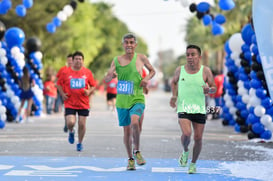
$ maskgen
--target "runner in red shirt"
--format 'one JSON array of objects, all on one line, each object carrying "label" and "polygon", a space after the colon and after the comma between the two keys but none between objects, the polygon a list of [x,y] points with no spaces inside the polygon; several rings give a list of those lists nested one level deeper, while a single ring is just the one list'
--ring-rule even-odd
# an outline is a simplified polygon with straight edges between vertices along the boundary
[{"label": "runner in red shirt", "polygon": [[74,128],[76,121],[76,113],[78,113],[78,138],[77,151],[82,151],[83,148],[82,143],[85,134],[86,128],[86,120],[89,115],[89,111],[90,105],[89,98],[92,93],[95,89],[95,81],[93,77],[92,73],[88,68],[83,67],[84,57],[83,53],[78,51],[73,54],[73,65],[61,74],[58,80],[57,85],[59,91],[64,101],[65,111],[65,116],[67,121],[67,125],[69,130],[69,136],[68,140],[72,145],[74,142],[74,135],[75,133]]},{"label": "runner in red shirt", "polygon": [[115,109],[116,100],[117,90],[117,85],[118,81],[117,77],[115,78],[114,78],[109,82],[105,82],[104,80],[104,82],[106,86],[106,92],[107,108],[110,109],[110,107],[112,111],[115,111],[116,107]]},{"label": "runner in red shirt", "polygon": [[[142,113],[139,123],[139,127],[141,133],[142,130],[142,125],[144,118],[144,111],[143,114]],[[145,69],[143,67],[142,72],[142,78],[146,77],[147,73]],[[148,94],[148,90],[149,91],[147,86],[142,88],[144,89],[143,90],[144,94]]]},{"label": "runner in red shirt", "polygon": [[[68,54],[67,57],[66,62],[66,66],[64,66],[61,68],[60,69],[57,74],[56,76],[58,81],[59,78],[63,73],[64,72],[70,67],[73,65],[73,56],[72,54]],[[57,92],[57,98],[55,102],[55,107],[54,112],[57,112],[55,113],[59,112],[59,108],[60,104],[63,104],[62,98],[58,90]],[[64,114],[65,124],[63,129],[65,133],[66,132],[68,131],[67,127],[66,118],[65,120],[65,116]]]}]

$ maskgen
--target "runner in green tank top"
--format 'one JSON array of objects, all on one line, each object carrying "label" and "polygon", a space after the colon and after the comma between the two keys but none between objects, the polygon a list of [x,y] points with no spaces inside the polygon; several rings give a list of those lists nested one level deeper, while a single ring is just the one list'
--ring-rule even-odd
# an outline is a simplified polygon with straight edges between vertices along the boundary
[{"label": "runner in green tank top", "polygon": [[[128,163],[127,170],[135,170],[135,158],[138,165],[144,165],[146,162],[140,153],[139,149],[140,131],[140,118],[144,110],[145,106],[145,101],[143,93],[143,87],[147,86],[149,80],[155,75],[155,71],[153,67],[145,55],[135,53],[135,49],[137,46],[137,41],[135,35],[130,33],[123,36],[122,41],[125,54],[120,56],[115,57],[111,64],[111,66],[105,78],[105,82],[109,82],[112,78],[116,76],[118,77],[117,96],[116,105],[118,116],[120,126],[123,126],[124,132],[124,143],[127,151],[128,157]],[[144,66],[148,69],[149,73],[146,77],[142,79],[142,71]],[[132,148],[132,143],[134,147]]]},{"label": "runner in green tank top", "polygon": [[172,93],[173,95],[170,100],[170,106],[174,108],[177,107],[178,118],[179,122],[180,128],[182,132],[181,140],[183,151],[178,161],[179,161],[180,166],[184,167],[187,166],[189,150],[189,145],[191,140],[192,128],[193,126],[194,137],[194,141],[192,161],[189,167],[188,174],[196,173],[196,162],[201,151],[202,145],[202,138],[206,120],[205,96],[210,93],[214,93],[216,89],[212,72],[209,68],[200,64],[201,58],[201,50],[198,46],[194,45],[188,45],[186,51],[187,63],[183,66],[179,66],[176,70],[171,84],[172,88]]}]

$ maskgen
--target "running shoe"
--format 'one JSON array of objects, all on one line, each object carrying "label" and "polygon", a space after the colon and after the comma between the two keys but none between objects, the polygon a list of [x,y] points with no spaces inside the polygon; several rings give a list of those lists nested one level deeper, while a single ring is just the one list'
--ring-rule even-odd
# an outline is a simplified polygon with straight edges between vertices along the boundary
[{"label": "running shoe", "polygon": [[179,161],[179,165],[182,167],[186,167],[187,165],[189,152],[184,152],[183,150],[183,152],[179,158],[178,163]]},{"label": "running shoe", "polygon": [[77,146],[77,151],[79,151],[79,152],[83,150],[83,147],[81,143],[78,143]]},{"label": "running shoe", "polygon": [[138,165],[144,165],[146,162],[142,156],[140,152],[141,151],[136,151],[134,154],[134,158],[135,158]]},{"label": "running shoe", "polygon": [[193,174],[196,173],[196,164],[194,163],[190,163],[189,169],[188,172],[189,174]]},{"label": "running shoe", "polygon": [[135,160],[133,158],[129,158],[128,161],[127,170],[135,170],[136,169],[135,166]]},{"label": "running shoe", "polygon": [[68,140],[70,144],[73,144],[74,142],[74,137],[75,133],[74,129],[71,133],[69,130],[69,135]]}]

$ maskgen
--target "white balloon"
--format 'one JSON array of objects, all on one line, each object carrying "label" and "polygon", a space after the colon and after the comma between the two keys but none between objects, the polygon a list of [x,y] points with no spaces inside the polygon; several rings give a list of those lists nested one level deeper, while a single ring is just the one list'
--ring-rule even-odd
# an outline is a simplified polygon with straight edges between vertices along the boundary
[{"label": "white balloon", "polygon": [[267,126],[268,127],[266,128],[272,132],[273,132],[273,122],[272,122]]},{"label": "white balloon", "polygon": [[57,15],[58,18],[62,21],[66,21],[67,20],[67,16],[63,11],[59,11]]},{"label": "white balloon", "polygon": [[244,82],[242,80],[238,80],[237,84],[239,88],[240,87],[244,87]]},{"label": "white balloon", "polygon": [[256,90],[254,88],[250,88],[249,93],[250,96],[256,96]]},{"label": "white balloon", "polygon": [[6,121],[7,119],[7,115],[5,114],[0,114],[0,118],[2,121]]},{"label": "white balloon", "polygon": [[246,94],[248,94],[247,88],[246,90],[244,87],[239,87],[238,90],[238,94],[242,96]]},{"label": "white balloon", "polygon": [[254,114],[258,117],[260,117],[264,115],[266,111],[266,110],[263,106],[259,105],[255,107],[254,110]]},{"label": "white balloon", "polygon": [[229,111],[233,116],[236,112],[238,110],[234,107],[231,107],[230,106]]},{"label": "white balloon", "polygon": [[225,101],[227,102],[225,103],[228,108],[230,108],[234,106],[233,102],[231,100],[227,100],[229,101]]},{"label": "white balloon", "polygon": [[254,95],[250,96],[250,98],[249,102],[252,106],[256,107],[254,106],[257,106],[261,104],[261,99],[256,96],[257,95]]},{"label": "white balloon", "polygon": [[234,60],[239,59],[240,60],[239,58],[240,52],[234,51],[233,53],[232,51],[230,58],[231,56],[232,60]]},{"label": "white balloon", "polygon": [[190,4],[189,0],[181,0],[181,3],[183,7],[188,7]]},{"label": "white balloon", "polygon": [[0,48],[0,57],[5,57],[6,55],[6,50],[2,48]]},{"label": "white balloon", "polygon": [[5,66],[8,62],[8,61],[7,57],[3,56],[5,57],[0,57],[1,61],[0,59],[1,64]]},{"label": "white balloon", "polygon": [[63,11],[67,16],[68,17],[72,15],[73,13],[73,9],[71,5],[65,5],[63,9]]},{"label": "white balloon", "polygon": [[37,59],[41,60],[43,56],[43,54],[39,51],[38,51],[34,53],[34,55]]},{"label": "white balloon", "polygon": [[242,102],[246,104],[248,104],[250,100],[250,98],[248,94],[244,94],[242,97]]},{"label": "white balloon", "polygon": [[5,114],[6,112],[6,107],[1,105],[0,108],[0,114]]},{"label": "white balloon", "polygon": [[229,40],[229,47],[232,52],[241,52],[241,47],[244,43],[243,39],[242,38],[241,33],[236,33],[232,35]]},{"label": "white balloon", "polygon": [[16,54],[20,53],[20,51],[19,47],[15,46],[11,48],[11,53],[12,55],[16,55]]},{"label": "white balloon", "polygon": [[260,122],[266,127],[270,125],[271,122],[272,124],[272,117],[270,115],[266,114],[264,115],[260,118]]}]

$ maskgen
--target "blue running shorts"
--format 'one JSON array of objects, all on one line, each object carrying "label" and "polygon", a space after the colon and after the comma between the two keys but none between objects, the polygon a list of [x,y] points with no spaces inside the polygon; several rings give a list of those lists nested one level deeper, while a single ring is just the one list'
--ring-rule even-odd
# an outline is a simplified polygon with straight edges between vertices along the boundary
[{"label": "blue running shorts", "polygon": [[134,115],[138,115],[140,118],[143,113],[145,108],[145,105],[141,103],[138,103],[136,104],[130,108],[128,109],[121,108],[117,108],[118,117],[119,121],[119,126],[127,126],[131,124],[131,116]]}]

